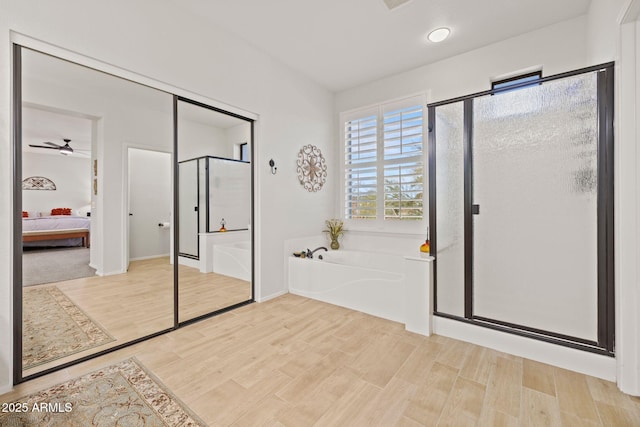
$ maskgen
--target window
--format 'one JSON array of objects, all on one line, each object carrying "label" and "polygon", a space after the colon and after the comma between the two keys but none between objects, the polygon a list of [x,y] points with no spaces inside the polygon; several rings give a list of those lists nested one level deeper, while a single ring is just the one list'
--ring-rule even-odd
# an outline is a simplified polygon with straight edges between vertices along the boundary
[{"label": "window", "polygon": [[[494,81],[492,83],[492,90],[499,89],[507,88],[511,86],[523,84],[517,88],[530,87],[528,86],[539,84],[538,82],[542,77],[542,70],[534,72],[525,74],[505,79]],[[529,85],[523,85],[528,82],[532,83]]]},{"label": "window", "polygon": [[247,162],[250,161],[249,156],[248,147],[248,143],[245,142],[240,144],[240,160]]},{"label": "window", "polygon": [[372,108],[342,114],[344,158],[344,216],[346,220],[355,220],[383,225],[401,222],[423,222],[424,160],[423,142],[424,138],[424,110],[425,100],[423,96],[419,96],[379,105]]}]

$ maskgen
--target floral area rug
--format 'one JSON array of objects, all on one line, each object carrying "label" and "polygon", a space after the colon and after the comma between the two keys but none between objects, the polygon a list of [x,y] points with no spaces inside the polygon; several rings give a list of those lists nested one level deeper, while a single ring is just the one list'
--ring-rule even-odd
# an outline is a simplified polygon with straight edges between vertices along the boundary
[{"label": "floral area rug", "polygon": [[66,426],[143,426],[147,427],[164,426],[189,427],[206,425],[181,402],[157,379],[142,366],[134,357],[118,363],[19,399],[11,403],[14,410],[4,413],[0,411],[0,426]]},{"label": "floral area rug", "polygon": [[23,288],[23,369],[27,369],[88,349],[114,341],[112,337],[77,306],[58,288],[54,286],[32,288]]}]

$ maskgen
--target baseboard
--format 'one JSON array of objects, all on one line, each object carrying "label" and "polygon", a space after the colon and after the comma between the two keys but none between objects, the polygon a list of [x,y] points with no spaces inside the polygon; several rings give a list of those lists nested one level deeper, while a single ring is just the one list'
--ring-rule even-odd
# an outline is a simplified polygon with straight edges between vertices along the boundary
[{"label": "baseboard", "polygon": [[2,395],[11,391],[12,391],[13,387],[10,385],[2,385],[4,386],[0,386],[0,395]]},{"label": "baseboard", "polygon": [[433,330],[434,334],[440,335],[468,342],[532,360],[615,382],[616,378],[616,359],[608,356],[597,354],[523,337],[446,318],[434,316],[433,321]]},{"label": "baseboard", "polygon": [[128,271],[124,270],[115,270],[117,271],[105,272],[96,271],[96,275],[101,276],[108,276],[126,273]]},{"label": "baseboard", "polygon": [[279,297],[288,293],[288,291],[286,290],[284,290],[264,297],[258,298],[255,300],[259,303],[265,302],[272,299]]},{"label": "baseboard", "polygon": [[163,254],[147,256],[143,257],[134,258],[130,258],[130,262],[133,261],[138,261],[166,257],[170,256],[170,254],[168,252],[167,254]]},{"label": "baseboard", "polygon": [[179,264],[194,268],[199,270],[200,266],[200,260],[179,256],[178,259]]}]

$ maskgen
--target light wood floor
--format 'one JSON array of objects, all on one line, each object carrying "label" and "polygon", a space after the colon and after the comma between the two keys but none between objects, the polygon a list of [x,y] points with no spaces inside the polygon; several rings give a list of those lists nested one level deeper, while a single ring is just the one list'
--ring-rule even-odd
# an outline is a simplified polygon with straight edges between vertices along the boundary
[{"label": "light wood floor", "polygon": [[440,336],[425,337],[406,332],[400,324],[294,295],[286,295],[261,304],[252,304],[68,369],[19,385],[10,393],[0,397],[0,401],[14,401],[21,396],[130,357],[135,356],[185,403],[211,426],[243,425],[298,426],[410,426],[433,425],[506,426],[640,426],[640,399],[621,394],[613,383]]},{"label": "light wood floor", "polygon": [[[39,286],[56,286],[90,317],[116,340],[109,343],[23,371],[23,377],[79,358],[174,326],[174,314],[173,266],[166,257],[130,262],[128,273],[108,276],[94,276]],[[179,302],[180,322],[247,300],[251,298],[251,286],[249,282],[213,273],[200,274],[199,270],[181,265],[179,269]]]}]

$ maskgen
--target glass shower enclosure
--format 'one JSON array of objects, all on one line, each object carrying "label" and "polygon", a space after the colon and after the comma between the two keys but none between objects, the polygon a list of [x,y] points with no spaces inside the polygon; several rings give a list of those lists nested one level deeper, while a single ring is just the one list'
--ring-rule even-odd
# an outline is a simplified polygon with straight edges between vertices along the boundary
[{"label": "glass shower enclosure", "polygon": [[613,133],[613,64],[605,65],[542,79],[538,82],[505,90],[497,90],[430,105],[430,168],[432,251],[436,257],[436,314],[594,352],[613,354],[613,171],[612,155]]},{"label": "glass shower enclosure", "polygon": [[251,164],[245,161],[211,156],[204,156],[179,162],[179,255],[186,258],[199,259],[199,233],[248,230],[251,222]]}]

